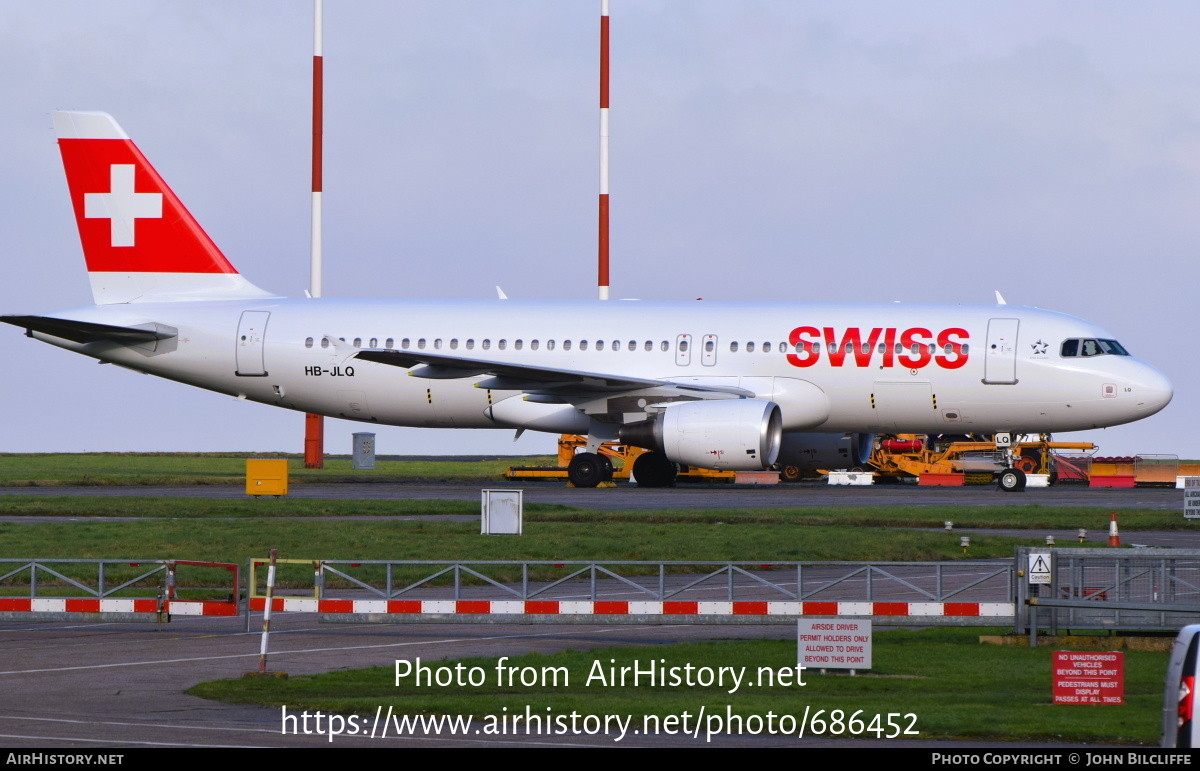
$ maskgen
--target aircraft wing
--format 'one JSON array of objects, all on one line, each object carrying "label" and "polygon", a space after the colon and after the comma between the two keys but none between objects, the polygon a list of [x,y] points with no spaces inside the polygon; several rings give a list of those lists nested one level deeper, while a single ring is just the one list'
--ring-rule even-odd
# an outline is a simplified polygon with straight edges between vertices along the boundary
[{"label": "aircraft wing", "polygon": [[528,393],[563,397],[563,401],[574,401],[578,398],[591,398],[604,394],[666,389],[679,395],[697,399],[753,396],[752,392],[741,388],[697,385],[681,385],[668,380],[644,378],[518,364],[407,350],[368,349],[359,352],[355,358],[408,369],[411,376],[434,379],[454,379],[485,375],[491,375],[475,385],[479,388],[521,391]]},{"label": "aircraft wing", "polygon": [[103,341],[109,341],[124,345],[133,345],[171,338],[178,334],[178,330],[173,327],[155,323],[151,323],[127,327],[42,316],[0,315],[0,321],[25,328],[27,335],[36,332],[45,334],[79,343],[89,343]]}]

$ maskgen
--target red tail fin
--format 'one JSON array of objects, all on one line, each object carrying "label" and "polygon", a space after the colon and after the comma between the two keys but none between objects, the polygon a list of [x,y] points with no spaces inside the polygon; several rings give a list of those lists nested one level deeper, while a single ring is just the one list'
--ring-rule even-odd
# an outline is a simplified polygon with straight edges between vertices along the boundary
[{"label": "red tail fin", "polygon": [[270,296],[242,278],[112,117],[99,112],[55,112],[54,119],[70,193],[96,303],[205,299]]}]

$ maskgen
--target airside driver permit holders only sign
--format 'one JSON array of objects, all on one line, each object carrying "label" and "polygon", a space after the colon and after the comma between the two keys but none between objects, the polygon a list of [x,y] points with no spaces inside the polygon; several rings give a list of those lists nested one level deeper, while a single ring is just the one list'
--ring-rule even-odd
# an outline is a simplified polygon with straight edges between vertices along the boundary
[{"label": "airside driver permit holders only sign", "polygon": [[856,670],[872,668],[872,623],[870,619],[851,620],[843,618],[803,618],[798,621],[798,663],[807,669],[845,669]]}]

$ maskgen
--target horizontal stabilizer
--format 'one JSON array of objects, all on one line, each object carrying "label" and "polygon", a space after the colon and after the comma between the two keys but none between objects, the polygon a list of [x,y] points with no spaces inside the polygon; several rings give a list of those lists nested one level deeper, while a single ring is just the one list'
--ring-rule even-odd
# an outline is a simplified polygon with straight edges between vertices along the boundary
[{"label": "horizontal stabilizer", "polygon": [[146,343],[175,337],[179,332],[176,328],[156,323],[149,323],[129,327],[109,325],[75,320],[38,316],[0,315],[0,321],[25,328],[28,335],[37,332],[79,343],[89,343],[101,341],[109,341],[127,345]]}]

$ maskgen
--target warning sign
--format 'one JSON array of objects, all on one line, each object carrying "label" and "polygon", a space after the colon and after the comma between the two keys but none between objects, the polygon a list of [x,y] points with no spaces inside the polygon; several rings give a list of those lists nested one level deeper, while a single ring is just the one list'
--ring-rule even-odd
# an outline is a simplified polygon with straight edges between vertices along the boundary
[{"label": "warning sign", "polygon": [[1054,653],[1053,666],[1053,704],[1085,704],[1124,705],[1124,660],[1122,652],[1079,652],[1059,651]]},{"label": "warning sign", "polygon": [[1190,519],[1200,518],[1200,477],[1186,477],[1184,481],[1184,517]]},{"label": "warning sign", "polygon": [[851,620],[843,618],[804,618],[798,620],[798,662],[808,668],[868,669],[872,668],[872,623],[870,619]]},{"label": "warning sign", "polygon": [[1043,552],[1034,552],[1028,554],[1028,562],[1027,575],[1030,584],[1044,584],[1049,585],[1051,582],[1051,554]]}]

